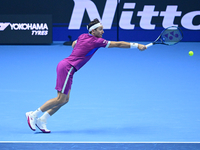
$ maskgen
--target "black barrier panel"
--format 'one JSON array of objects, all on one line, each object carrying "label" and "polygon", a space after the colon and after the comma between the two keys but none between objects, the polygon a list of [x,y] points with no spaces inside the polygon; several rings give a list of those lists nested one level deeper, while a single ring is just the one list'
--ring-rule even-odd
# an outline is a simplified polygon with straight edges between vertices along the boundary
[{"label": "black barrier panel", "polygon": [[52,42],[52,16],[50,15],[0,15],[0,44],[51,44]]}]

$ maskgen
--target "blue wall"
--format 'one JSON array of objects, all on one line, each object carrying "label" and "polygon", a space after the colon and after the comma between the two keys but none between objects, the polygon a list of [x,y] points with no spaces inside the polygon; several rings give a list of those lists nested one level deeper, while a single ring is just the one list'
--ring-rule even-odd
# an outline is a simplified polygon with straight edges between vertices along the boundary
[{"label": "blue wall", "polygon": [[111,40],[138,41],[151,41],[155,39],[163,29],[169,26],[173,25],[178,26],[183,30],[184,36],[183,41],[200,41],[200,0],[181,1],[183,0],[170,0],[166,1],[154,0],[149,1],[147,0],[142,1],[140,0],[55,0],[28,0],[20,0],[16,1],[12,0],[8,0],[0,3],[0,14],[51,14],[53,22],[53,41],[65,41],[69,40],[68,35],[72,36],[72,40],[75,40],[81,34],[87,31],[86,26],[89,22],[95,18],[100,19],[104,27],[105,31],[104,38]]}]

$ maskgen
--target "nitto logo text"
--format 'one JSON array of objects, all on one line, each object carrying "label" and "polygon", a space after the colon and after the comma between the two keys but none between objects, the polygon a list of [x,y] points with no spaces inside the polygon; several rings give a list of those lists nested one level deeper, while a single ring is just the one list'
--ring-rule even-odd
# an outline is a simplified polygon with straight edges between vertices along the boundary
[{"label": "nitto logo text", "polygon": [[[162,22],[159,23],[165,28],[166,28],[170,26],[177,26],[179,25],[174,23],[175,18],[180,18],[180,24],[185,28],[191,30],[200,30],[200,23],[198,24],[193,24],[193,20],[195,17],[200,15],[200,10],[196,11],[188,12],[186,14],[182,15],[182,11],[178,9],[178,5],[167,5],[165,10],[163,11],[156,11],[156,5],[144,5],[143,9],[144,10],[135,12],[134,10],[137,6],[137,4],[136,3],[132,3],[128,2],[130,3],[124,3],[123,7],[123,11],[121,12],[121,16],[119,19],[119,27],[122,29],[133,29],[135,28],[135,24],[131,24],[132,18],[134,21],[133,13],[136,17],[140,17],[140,20],[139,25],[142,29],[149,30],[154,30],[156,26],[156,24],[152,24],[152,18],[155,17],[161,17],[163,18]],[[80,29],[81,24],[83,19],[84,14],[86,11],[88,15],[90,20],[94,20],[92,19],[97,18],[103,23],[104,29],[111,29],[114,18],[116,12],[117,6],[118,5],[117,0],[107,0],[104,9],[103,13],[100,18],[100,15],[96,6],[91,0],[74,0],[74,6],[69,25],[68,29]]]}]

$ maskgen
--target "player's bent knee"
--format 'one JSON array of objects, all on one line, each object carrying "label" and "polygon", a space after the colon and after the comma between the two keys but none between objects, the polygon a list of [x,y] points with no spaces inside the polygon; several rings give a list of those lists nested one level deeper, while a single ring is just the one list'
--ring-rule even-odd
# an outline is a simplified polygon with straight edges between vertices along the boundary
[{"label": "player's bent knee", "polygon": [[68,103],[69,99],[70,98],[64,98],[61,103],[64,105],[64,104]]},{"label": "player's bent knee", "polygon": [[63,105],[67,103],[69,100],[69,96],[64,94],[61,94],[60,98],[59,96],[59,104]]},{"label": "player's bent knee", "polygon": [[66,105],[64,104],[68,103],[69,99],[69,94],[67,95],[63,93],[59,92],[58,91],[57,104],[58,105]]},{"label": "player's bent knee", "polygon": [[70,99],[65,99],[65,102],[64,100],[63,105],[67,104],[69,100]]}]

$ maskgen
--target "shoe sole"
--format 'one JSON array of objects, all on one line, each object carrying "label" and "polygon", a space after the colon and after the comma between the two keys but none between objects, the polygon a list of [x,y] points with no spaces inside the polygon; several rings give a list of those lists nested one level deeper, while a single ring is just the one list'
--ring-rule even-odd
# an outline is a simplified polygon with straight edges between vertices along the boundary
[{"label": "shoe sole", "polygon": [[36,125],[38,128],[40,130],[44,133],[50,133],[52,131],[47,131],[43,129],[40,129],[37,125],[36,123]]},{"label": "shoe sole", "polygon": [[27,121],[29,126],[31,130],[36,131],[36,129],[33,129],[30,124],[30,119],[28,115],[26,114]]}]

